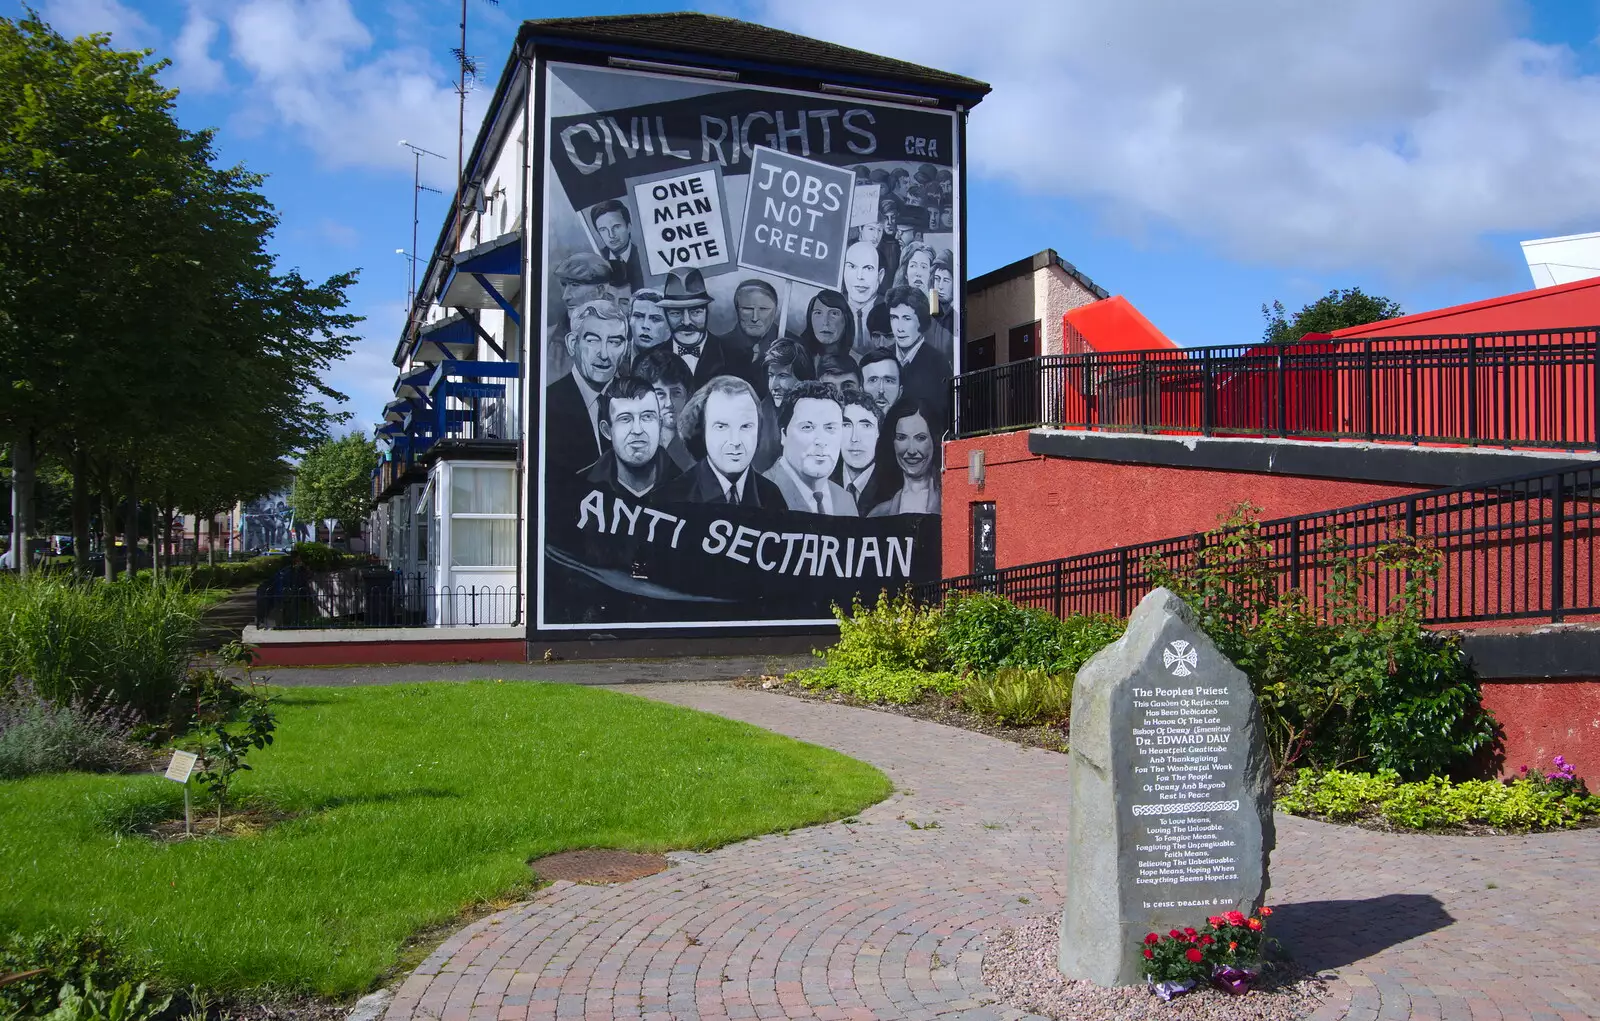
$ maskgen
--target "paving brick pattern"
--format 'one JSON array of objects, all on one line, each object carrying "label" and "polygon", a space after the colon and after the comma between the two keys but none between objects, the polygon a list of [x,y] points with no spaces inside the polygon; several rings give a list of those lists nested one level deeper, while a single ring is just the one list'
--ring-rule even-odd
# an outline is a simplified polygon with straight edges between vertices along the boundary
[{"label": "paving brick pattern", "polygon": [[[852,821],[764,837],[704,854],[674,853],[669,871],[613,887],[554,884],[529,901],[469,926],[440,946],[403,984],[386,1014],[388,1021],[484,1021],[645,1019],[1022,1019],[1029,1015],[996,1002],[979,977],[985,934],[1042,912],[1060,912],[1067,758],[931,723],[727,686],[679,683],[626,690],[742,720],[873,762],[893,779],[897,793]],[[1275,929],[1302,962],[1339,974],[1316,1021],[1553,1021],[1600,1015],[1600,830],[1501,839],[1386,835],[1279,816],[1272,893]]]}]

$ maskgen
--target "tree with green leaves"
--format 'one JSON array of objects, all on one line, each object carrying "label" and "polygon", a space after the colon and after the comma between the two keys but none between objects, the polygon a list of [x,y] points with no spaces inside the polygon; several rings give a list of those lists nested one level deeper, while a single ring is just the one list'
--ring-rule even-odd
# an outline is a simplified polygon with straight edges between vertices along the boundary
[{"label": "tree with green leaves", "polygon": [[183,130],[173,117],[177,91],[163,87],[157,76],[168,64],[145,51],[115,51],[104,33],[67,40],[29,10],[21,19],[0,19],[0,379],[8,391],[0,406],[0,434],[11,447],[18,540],[32,518],[31,497],[40,456],[57,459],[71,473],[73,534],[83,562],[94,495],[99,494],[103,547],[111,552],[120,507],[128,511],[123,536],[130,551],[138,543],[138,509],[152,494],[183,510],[206,511],[263,494],[278,480],[251,470],[280,463],[320,441],[338,419],[322,401],[343,399],[322,381],[329,367],[349,351],[356,317],[342,312],[354,273],[339,274],[320,284],[278,270],[266,246],[278,221],[255,173],[216,165],[212,132]]},{"label": "tree with green leaves", "polygon": [[1393,318],[1402,314],[1400,304],[1384,297],[1366,294],[1358,287],[1330,290],[1327,294],[1304,306],[1291,317],[1287,315],[1285,306],[1279,301],[1261,305],[1265,321],[1264,340],[1271,344],[1293,343],[1308,333],[1331,333],[1337,330]]},{"label": "tree with green leaves", "polygon": [[376,444],[362,433],[353,432],[341,438],[325,441],[312,449],[303,457],[296,471],[292,500],[295,518],[305,521],[336,520],[344,526],[346,535],[355,535],[371,504],[371,471],[377,460]]}]

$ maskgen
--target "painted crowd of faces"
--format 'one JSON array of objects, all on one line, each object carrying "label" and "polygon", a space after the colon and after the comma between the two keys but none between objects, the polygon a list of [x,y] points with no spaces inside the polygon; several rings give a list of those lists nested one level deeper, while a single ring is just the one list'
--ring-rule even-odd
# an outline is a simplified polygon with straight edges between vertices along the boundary
[{"label": "painted crowd of faces", "polygon": [[[927,164],[885,163],[856,166],[857,186],[875,186],[879,219],[851,228],[838,291],[794,283],[729,266],[709,270],[697,279],[709,301],[673,300],[669,279],[646,274],[631,207],[617,199],[578,212],[589,245],[552,251],[551,284],[562,300],[551,303],[545,348],[547,386],[580,377],[590,393],[607,391],[607,421],[577,421],[574,402],[565,402],[569,421],[547,421],[547,463],[557,473],[593,477],[596,465],[581,456],[560,456],[567,443],[614,459],[616,472],[633,475],[627,492],[639,498],[714,499],[708,488],[671,484],[704,460],[724,481],[749,473],[775,478],[785,470],[831,495],[846,489],[852,498],[828,500],[826,513],[884,514],[938,511],[938,443],[948,419],[947,378],[953,374],[958,321],[950,172]],[[744,382],[703,394],[692,422],[682,421],[690,401],[715,378],[679,353],[697,353],[706,362],[714,348],[721,358],[719,374]],[[789,395],[811,383],[827,384],[827,399],[815,385],[781,415]],[[818,508],[790,500],[788,509],[816,513]]]}]

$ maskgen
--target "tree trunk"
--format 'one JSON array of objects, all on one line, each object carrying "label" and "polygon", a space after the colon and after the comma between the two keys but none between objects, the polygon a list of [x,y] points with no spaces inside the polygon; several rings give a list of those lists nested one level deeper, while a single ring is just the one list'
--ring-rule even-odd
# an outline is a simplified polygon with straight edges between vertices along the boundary
[{"label": "tree trunk", "polygon": [[206,524],[207,546],[207,564],[209,568],[215,566],[216,513],[212,512],[207,515]]},{"label": "tree trunk", "polygon": [[25,577],[32,572],[31,552],[29,544],[34,514],[33,501],[36,473],[33,432],[29,428],[16,438],[12,447],[12,528],[11,545],[13,565],[19,577]]},{"label": "tree trunk", "polygon": [[198,512],[195,513],[194,534],[194,544],[191,551],[190,562],[190,566],[192,571],[198,568],[199,558],[200,516]]},{"label": "tree trunk", "polygon": [[127,553],[126,569],[130,578],[138,576],[138,543],[140,531],[139,520],[139,506],[138,480],[136,471],[130,471],[128,477],[128,507],[124,530],[124,540]]},{"label": "tree trunk", "polygon": [[83,580],[88,578],[87,562],[91,544],[91,497],[88,458],[81,448],[75,446],[72,456],[72,519],[74,576]]},{"label": "tree trunk", "polygon": [[101,491],[101,542],[103,554],[103,578],[109,583],[117,578],[117,567],[115,558],[116,518],[116,504],[109,478],[104,481]]}]

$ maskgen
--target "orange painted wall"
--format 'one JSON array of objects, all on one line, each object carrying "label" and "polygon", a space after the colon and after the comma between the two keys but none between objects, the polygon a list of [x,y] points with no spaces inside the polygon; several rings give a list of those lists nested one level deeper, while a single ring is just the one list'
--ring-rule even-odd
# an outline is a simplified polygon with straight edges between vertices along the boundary
[{"label": "orange painted wall", "polygon": [[[1264,519],[1306,513],[1423,491],[1425,487],[1047,458],[1028,453],[1026,431],[954,441],[945,443],[942,501],[943,574],[948,577],[970,573],[972,502],[995,502],[997,567],[1013,566],[1208,530],[1238,504],[1247,501],[1262,508]],[[983,448],[987,461],[986,483],[981,489],[968,483],[968,451]]]}]

